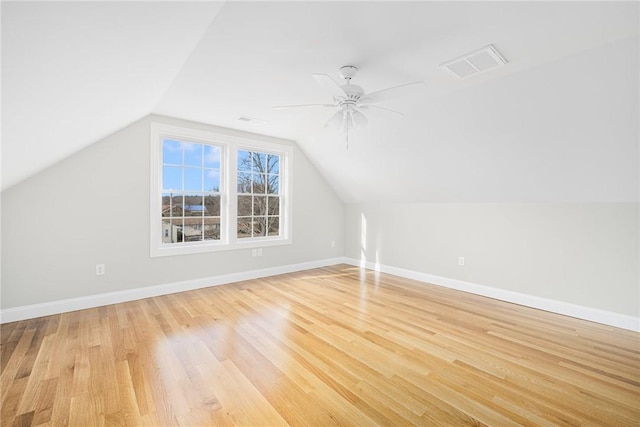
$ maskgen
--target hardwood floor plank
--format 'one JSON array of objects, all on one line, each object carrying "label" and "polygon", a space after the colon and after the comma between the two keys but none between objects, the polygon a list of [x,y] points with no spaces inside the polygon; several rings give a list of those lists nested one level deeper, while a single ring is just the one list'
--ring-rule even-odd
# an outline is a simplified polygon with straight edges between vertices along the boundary
[{"label": "hardwood floor plank", "polygon": [[529,425],[552,426],[599,425],[640,426],[640,334],[345,265],[339,265],[6,324],[1,326],[0,419],[2,425],[56,426],[119,426],[426,425]]},{"label": "hardwood floor plank", "polygon": [[[44,339],[41,343],[42,348],[39,352],[37,348],[33,348],[29,351],[36,351],[36,359],[33,363],[33,367],[29,368],[28,382],[21,399],[17,412],[18,414],[22,414],[34,411],[40,401],[41,393],[41,387],[46,380],[44,380],[48,364],[48,355],[50,351],[50,345],[51,339]],[[25,361],[28,360],[25,356]]]}]

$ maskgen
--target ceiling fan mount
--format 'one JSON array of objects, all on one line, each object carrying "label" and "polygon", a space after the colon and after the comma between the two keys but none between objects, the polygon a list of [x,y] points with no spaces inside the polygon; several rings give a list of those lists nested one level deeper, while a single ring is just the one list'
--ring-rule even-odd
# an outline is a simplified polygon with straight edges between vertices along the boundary
[{"label": "ceiling fan mount", "polygon": [[354,77],[358,70],[358,68],[354,66],[348,65],[344,65],[346,66],[342,66],[339,70],[339,74],[342,78],[346,80],[350,80]]},{"label": "ceiling fan mount", "polygon": [[344,100],[342,97],[334,98],[334,99],[341,107],[343,104],[350,105],[354,105],[365,93],[363,88],[357,85],[351,84],[351,79],[354,77],[358,70],[355,66],[346,65],[339,69],[339,74],[345,81],[346,79],[346,84],[340,85],[346,96]]}]

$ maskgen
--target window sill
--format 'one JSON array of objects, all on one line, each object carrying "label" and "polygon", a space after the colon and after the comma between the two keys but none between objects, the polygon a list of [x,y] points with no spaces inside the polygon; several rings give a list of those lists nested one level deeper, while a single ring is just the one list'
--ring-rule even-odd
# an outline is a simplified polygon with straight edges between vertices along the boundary
[{"label": "window sill", "polygon": [[190,245],[186,244],[174,245],[165,245],[151,249],[150,258],[169,256],[174,256],[217,252],[234,251],[238,250],[259,248],[277,246],[288,245],[292,244],[291,239],[281,239],[283,238],[273,239],[265,238],[265,239],[246,241],[238,241],[234,243],[221,243],[201,244],[201,243]]}]

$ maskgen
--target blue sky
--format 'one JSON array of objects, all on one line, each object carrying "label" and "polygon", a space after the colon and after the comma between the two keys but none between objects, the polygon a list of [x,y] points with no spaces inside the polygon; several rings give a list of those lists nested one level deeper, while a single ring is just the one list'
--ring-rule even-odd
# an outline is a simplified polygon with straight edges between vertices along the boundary
[{"label": "blue sky", "polygon": [[[162,184],[164,192],[179,191],[188,191],[199,192],[220,189],[221,148],[211,145],[174,140],[167,138],[163,140],[162,153],[163,170],[162,177]],[[262,167],[250,161],[251,152],[243,150],[238,150],[238,161],[237,166],[239,171],[264,171],[268,159],[272,166],[271,172],[279,174],[279,156],[261,153],[257,153],[257,161],[261,163]]]},{"label": "blue sky", "polygon": [[221,151],[219,147],[203,144],[184,142],[168,139],[163,139],[163,190],[209,191],[220,188],[220,169]]}]

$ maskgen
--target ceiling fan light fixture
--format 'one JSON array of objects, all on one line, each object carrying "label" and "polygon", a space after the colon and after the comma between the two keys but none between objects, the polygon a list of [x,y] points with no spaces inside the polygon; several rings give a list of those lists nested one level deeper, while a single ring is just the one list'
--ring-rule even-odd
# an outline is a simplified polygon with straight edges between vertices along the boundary
[{"label": "ceiling fan light fixture", "polygon": [[344,132],[346,136],[347,140],[347,144],[348,144],[348,140],[349,134],[353,132],[356,128],[353,116],[353,112],[347,111],[345,109],[344,114]]},{"label": "ceiling fan light fixture", "polygon": [[325,126],[334,129],[340,129],[343,123],[343,114],[344,116],[342,109],[331,116],[331,118],[327,121]]},{"label": "ceiling fan light fixture", "polygon": [[364,127],[367,125],[368,121],[367,119],[361,112],[357,111],[352,111],[351,116],[353,123],[355,129],[359,129]]}]

